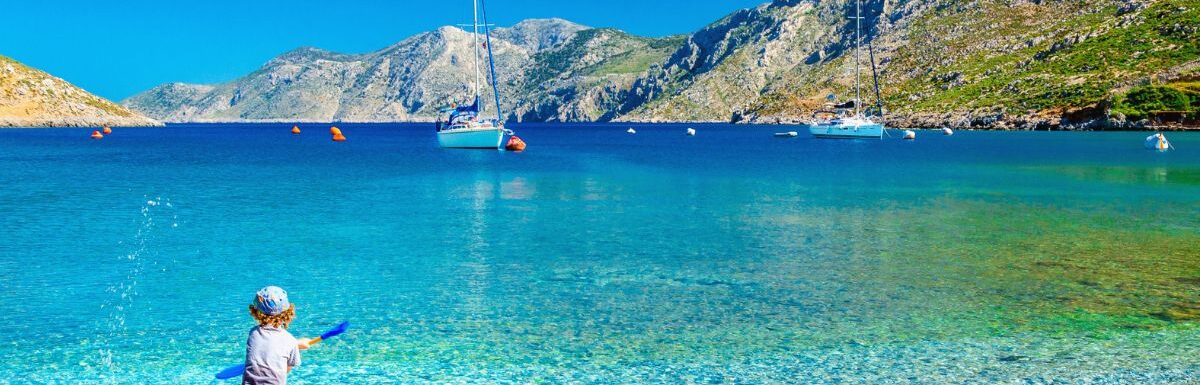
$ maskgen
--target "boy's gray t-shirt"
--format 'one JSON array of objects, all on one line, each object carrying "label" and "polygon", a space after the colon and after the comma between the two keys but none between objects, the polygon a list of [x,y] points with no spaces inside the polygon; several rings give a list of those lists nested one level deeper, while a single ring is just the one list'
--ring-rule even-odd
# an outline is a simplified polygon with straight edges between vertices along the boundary
[{"label": "boy's gray t-shirt", "polygon": [[247,339],[246,368],[243,377],[242,385],[285,385],[289,367],[299,366],[301,362],[298,341],[286,330],[269,326],[258,326],[251,330]]}]

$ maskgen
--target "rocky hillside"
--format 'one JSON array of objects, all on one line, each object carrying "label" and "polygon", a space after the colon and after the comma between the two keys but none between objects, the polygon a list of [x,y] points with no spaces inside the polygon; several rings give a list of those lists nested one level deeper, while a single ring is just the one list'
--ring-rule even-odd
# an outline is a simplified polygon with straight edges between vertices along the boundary
[{"label": "rocky hillside", "polygon": [[604,121],[616,118],[621,102],[618,98],[622,91],[627,90],[651,66],[660,62],[670,55],[683,38],[653,39],[633,36],[614,29],[591,29],[577,32],[566,44],[537,54],[533,59],[534,66],[524,72],[518,89],[522,90],[518,98],[519,102],[515,112],[518,119],[524,121]]},{"label": "rocky hillside", "polygon": [[0,56],[0,127],[96,127],[104,125],[121,126],[153,126],[161,124],[142,116],[116,104],[87,92],[59,78],[54,77],[42,71],[29,67],[4,56]]},{"label": "rocky hillside", "polygon": [[[1097,128],[1146,126],[1148,121],[1128,121],[1111,106],[1139,86],[1192,79],[1200,74],[1200,0],[1153,0],[1033,1],[1009,0],[949,1],[868,1],[863,5],[878,18],[871,19],[868,39],[879,63],[883,97],[893,126],[963,126],[998,128]],[[803,119],[799,113],[832,92],[849,95],[851,57],[846,50],[846,25],[829,24],[809,62],[790,68],[762,90],[762,96],[747,109],[750,120]],[[815,12],[847,12],[848,5],[830,8],[824,3]],[[800,7],[775,4],[776,10]]]},{"label": "rocky hillside", "polygon": [[[894,126],[964,126],[1005,129],[1142,127],[1148,125],[1157,106],[1191,105],[1144,99],[1149,96],[1175,94],[1154,88],[1164,84],[1187,94],[1200,75],[1200,0],[1109,0],[1079,1],[1037,0],[864,0],[862,71],[866,103],[874,103],[870,57],[875,57],[887,121]],[[506,118],[523,121],[676,121],[803,122],[831,94],[845,100],[853,95],[854,55],[853,1],[846,0],[810,1],[778,0],[755,8],[737,11],[691,35],[656,39],[639,37],[610,29],[594,29],[559,20],[531,20],[496,32],[494,43]],[[281,56],[254,73],[227,84],[210,86],[166,84],[125,101],[128,107],[167,121],[284,120],[410,121],[435,119],[437,109],[470,97],[471,34],[449,26],[405,40],[382,51],[363,55],[344,55],[306,48]]]},{"label": "rocky hillside", "polygon": [[[166,121],[429,121],[437,118],[439,110],[455,103],[468,102],[472,94],[474,46],[472,34],[455,27],[445,27],[404,40],[377,52],[359,55],[346,55],[310,48],[295,50],[274,59],[255,72],[233,82],[217,85],[165,84],[124,101],[126,106]],[[492,41],[506,118],[545,121],[598,120],[611,110],[607,96],[629,85],[651,63],[664,60],[672,50],[674,40],[635,37],[615,30],[592,29],[562,20],[528,20],[510,28],[496,29]],[[486,111],[495,111],[490,87],[484,87],[482,100]]]},{"label": "rocky hillside", "polygon": [[[1048,1],[996,0],[956,1],[872,0],[863,2],[864,24],[863,80],[870,81],[869,56],[876,57],[888,119],[893,126],[965,126],[1006,129],[1138,127],[1149,122],[1130,122],[1110,107],[1132,88],[1152,83],[1194,79],[1200,71],[1200,2],[1193,0],[1142,0]],[[853,1],[802,2],[781,0],[755,9],[738,12],[697,33],[658,70],[653,70],[627,92],[624,120],[802,121],[831,94],[844,98],[853,95],[853,19]],[[862,89],[867,103],[875,102],[870,84]]]},{"label": "rocky hillside", "polygon": [[[403,121],[431,119],[438,109],[468,99],[475,72],[470,71],[473,44],[471,35],[457,28],[445,27],[438,30],[418,35],[376,52],[360,55],[345,55],[312,48],[302,48],[283,54],[247,76],[229,83],[212,85],[167,84],[130,98],[123,103],[133,109],[169,122],[238,121]],[[510,71],[521,68],[528,60],[527,48],[499,40],[492,43],[500,71]]]},{"label": "rocky hillside", "polygon": [[758,8],[738,11],[688,37],[679,49],[662,65],[650,69],[624,96],[621,111],[622,119],[656,121],[739,121],[743,111],[756,106],[762,93],[785,73],[799,67],[815,52],[824,50],[832,37],[840,35],[836,25],[843,22],[844,16],[831,13],[824,15],[817,12],[822,7],[834,7],[833,3],[789,2],[778,1]]}]

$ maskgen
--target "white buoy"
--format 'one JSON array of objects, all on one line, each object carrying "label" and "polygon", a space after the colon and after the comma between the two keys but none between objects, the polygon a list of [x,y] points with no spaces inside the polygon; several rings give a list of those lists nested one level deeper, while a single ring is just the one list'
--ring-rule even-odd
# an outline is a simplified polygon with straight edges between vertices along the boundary
[{"label": "white buoy", "polygon": [[686,132],[687,135],[690,136],[695,136],[696,134],[696,130],[693,128],[688,128]]},{"label": "white buoy", "polygon": [[916,134],[914,131],[910,130],[905,130],[904,133],[903,139],[908,140],[915,140],[916,138]]},{"label": "white buoy", "polygon": [[954,131],[952,129],[948,128],[943,128],[942,131],[945,136],[949,136],[954,135]]},{"label": "white buoy", "polygon": [[627,130],[627,133],[632,134],[636,134],[636,130],[632,127]]},{"label": "white buoy", "polygon": [[1157,133],[1146,138],[1144,144],[1147,149],[1163,152],[1172,149],[1172,146],[1163,133]]}]

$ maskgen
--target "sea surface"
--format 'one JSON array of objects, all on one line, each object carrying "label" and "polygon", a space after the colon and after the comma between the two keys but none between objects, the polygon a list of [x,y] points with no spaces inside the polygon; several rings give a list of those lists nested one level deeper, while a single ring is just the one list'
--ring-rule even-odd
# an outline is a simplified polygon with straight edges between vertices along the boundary
[{"label": "sea surface", "polygon": [[[919,132],[917,140],[813,140],[799,127],[707,125],[635,125],[637,135],[626,134],[627,125],[515,125],[530,147],[523,153],[438,149],[430,125],[339,125],[350,140],[333,144],[326,125],[301,125],[303,134],[293,137],[290,125],[174,125],[158,129],[119,129],[102,140],[89,140],[90,129],[0,129],[0,384],[209,384],[216,372],[243,359],[252,293],[266,285],[282,285],[298,308],[292,333],[310,337],[346,319],[351,331],[309,350],[288,381],[293,384],[436,383],[492,384],[559,383],[599,384],[664,383],[814,384],[833,383],[1197,383],[1200,368],[1200,133],[1168,134],[1178,150],[1156,154],[1141,146],[1146,133],[1052,132]],[[773,132],[801,130],[799,138],[776,139]]]}]

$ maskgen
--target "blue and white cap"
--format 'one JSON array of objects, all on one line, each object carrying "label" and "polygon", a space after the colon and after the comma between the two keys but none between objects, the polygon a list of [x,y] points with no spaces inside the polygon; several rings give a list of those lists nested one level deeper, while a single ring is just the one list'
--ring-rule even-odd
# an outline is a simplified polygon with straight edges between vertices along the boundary
[{"label": "blue and white cap", "polygon": [[253,304],[259,311],[269,316],[273,316],[278,315],[289,309],[290,305],[286,291],[279,287],[273,286],[269,286],[260,290],[256,293],[256,297]]}]

